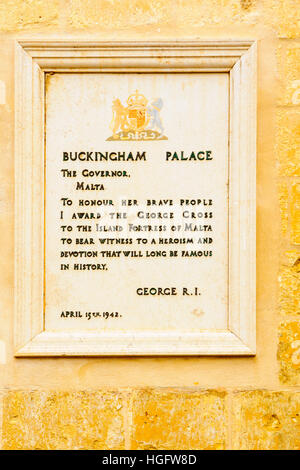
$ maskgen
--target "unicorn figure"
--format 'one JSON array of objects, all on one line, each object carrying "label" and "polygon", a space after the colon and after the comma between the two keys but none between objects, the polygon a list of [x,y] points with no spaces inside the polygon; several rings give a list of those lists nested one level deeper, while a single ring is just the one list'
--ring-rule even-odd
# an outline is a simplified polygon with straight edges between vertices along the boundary
[{"label": "unicorn figure", "polygon": [[160,98],[158,98],[153,101],[152,101],[150,105],[147,106],[147,112],[150,117],[150,121],[146,129],[149,130],[154,130],[158,129],[160,134],[161,135],[162,135],[164,130],[160,116],[160,112],[163,106],[163,100]]}]

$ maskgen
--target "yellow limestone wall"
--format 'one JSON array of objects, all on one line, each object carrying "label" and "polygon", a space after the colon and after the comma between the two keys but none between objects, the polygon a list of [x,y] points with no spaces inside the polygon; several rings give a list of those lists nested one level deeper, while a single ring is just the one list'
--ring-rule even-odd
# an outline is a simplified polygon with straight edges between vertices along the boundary
[{"label": "yellow limestone wall", "polygon": [[[300,319],[299,315],[300,229],[300,33],[299,0],[0,0],[0,226],[0,335],[1,445],[5,449],[300,449]],[[47,38],[96,39],[97,40],[257,39],[259,55],[258,76],[257,235],[257,356],[250,358],[193,357],[158,358],[13,358],[13,337],[14,169],[14,142],[13,52],[14,40],[22,38],[40,39]]]}]

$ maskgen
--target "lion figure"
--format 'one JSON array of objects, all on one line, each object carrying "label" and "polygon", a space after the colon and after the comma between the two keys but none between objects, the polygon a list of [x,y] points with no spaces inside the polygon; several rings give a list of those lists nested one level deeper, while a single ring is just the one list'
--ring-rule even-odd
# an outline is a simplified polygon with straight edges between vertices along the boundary
[{"label": "lion figure", "polygon": [[123,106],[120,100],[118,99],[114,99],[112,107],[113,115],[110,127],[113,133],[114,138],[115,137],[117,132],[119,129],[124,130],[128,128],[127,121],[127,108]]}]

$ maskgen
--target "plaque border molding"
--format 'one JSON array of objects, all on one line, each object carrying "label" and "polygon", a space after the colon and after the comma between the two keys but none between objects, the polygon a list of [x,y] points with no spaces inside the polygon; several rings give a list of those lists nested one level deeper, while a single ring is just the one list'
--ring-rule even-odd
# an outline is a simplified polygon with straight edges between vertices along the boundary
[{"label": "plaque border molding", "polygon": [[[256,114],[257,46],[255,41],[139,42],[33,41],[23,40],[15,43],[15,310],[15,356],[49,356],[178,355],[254,355],[256,351]],[[229,197],[229,283],[228,330],[203,330],[193,333],[156,332],[96,333],[77,333],[45,331],[44,318],[44,183],[44,118],[45,74],[50,72],[133,73],[176,73],[227,72],[230,78]]]}]

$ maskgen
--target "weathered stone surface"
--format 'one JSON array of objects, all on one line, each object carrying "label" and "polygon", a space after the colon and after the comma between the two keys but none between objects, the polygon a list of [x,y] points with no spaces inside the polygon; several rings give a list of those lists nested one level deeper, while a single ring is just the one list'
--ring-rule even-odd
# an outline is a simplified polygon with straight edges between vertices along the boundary
[{"label": "weathered stone surface", "polygon": [[300,37],[300,31],[299,4],[298,0],[263,0],[263,21],[266,25],[270,25],[278,37],[283,38],[295,38]]},{"label": "weathered stone surface", "polygon": [[233,435],[233,449],[250,450],[282,450],[286,449],[295,450],[300,450],[300,393],[286,392],[273,392],[261,390],[244,392],[234,394],[233,401],[232,427]]},{"label": "weathered stone surface", "polygon": [[128,28],[133,26],[161,24],[169,20],[172,15],[172,0],[161,1],[159,0],[119,0],[112,1],[108,0],[104,0],[100,2],[97,0],[72,0],[70,7],[70,23],[77,28],[94,27],[105,28],[109,27],[114,28]]},{"label": "weathered stone surface", "polygon": [[169,25],[173,28],[188,28],[218,25],[225,27],[229,25],[249,24],[255,26],[259,25],[274,31],[278,36],[291,38],[299,36],[299,24],[297,18],[297,0],[184,0],[113,0],[101,0],[73,0],[70,4],[70,23],[73,27],[80,28],[90,27],[103,29],[109,27],[127,29],[134,26],[158,25],[160,26]]},{"label": "weathered stone surface", "polygon": [[209,25],[224,25],[233,24],[237,22],[255,24],[262,13],[262,8],[253,0],[224,0],[221,2],[218,0],[143,0],[114,0],[116,1],[104,0],[100,4],[98,0],[73,0],[71,4],[70,21],[73,26],[83,28],[87,26],[91,26],[96,27],[102,25],[104,28],[109,26],[127,28],[131,26],[152,25],[160,24],[160,26],[168,24],[173,28],[195,27]]},{"label": "weathered stone surface", "polygon": [[155,389],[138,391],[134,393],[132,404],[132,428],[131,449],[225,449],[225,442],[227,416],[225,408],[225,393],[214,391],[196,391]]},{"label": "weathered stone surface", "polygon": [[44,27],[50,24],[57,24],[58,20],[58,16],[59,0],[53,0],[50,2],[46,0],[5,0],[0,3],[0,31],[11,31],[31,28],[34,26],[43,25]]},{"label": "weathered stone surface", "polygon": [[279,98],[279,104],[284,105],[300,105],[300,45],[297,43],[293,43],[288,45],[280,45],[277,52],[278,60],[279,75],[281,82],[281,92]]},{"label": "weathered stone surface", "polygon": [[45,449],[49,450],[56,449],[124,449],[122,402],[122,398],[120,394],[112,392],[65,392],[29,391],[10,391],[4,396],[3,409],[3,449]]},{"label": "weathered stone surface", "polygon": [[294,385],[300,384],[300,321],[287,321],[280,324],[279,335],[278,358],[280,366],[280,374],[279,372],[280,381],[285,384]]},{"label": "weathered stone surface", "polygon": [[172,28],[186,29],[192,27],[219,25],[225,27],[229,25],[258,25],[273,30],[278,37],[291,38],[296,38],[300,36],[299,19],[297,15],[298,5],[298,0],[166,0],[72,0],[64,2],[57,0],[50,2],[43,0],[3,0],[0,5],[0,31],[12,31],[30,28],[38,26],[63,25],[67,21],[71,27],[103,29],[110,28],[126,29],[135,27],[156,25],[160,27],[168,25]]},{"label": "weathered stone surface", "polygon": [[300,176],[300,167],[299,163],[300,159],[300,110],[293,110],[281,109],[278,111],[277,128],[277,141],[276,145],[280,166],[280,173],[284,176]]},{"label": "weathered stone surface", "polygon": [[299,296],[300,288],[300,254],[297,250],[293,250],[286,252],[284,262],[281,267],[279,275],[279,297],[280,313],[283,315],[300,315],[300,300]]},{"label": "weathered stone surface", "polygon": [[[300,183],[297,183],[292,186],[292,190],[291,213],[291,240],[293,244],[300,244]],[[298,297],[299,295],[299,291],[298,291]]]},{"label": "weathered stone surface", "polygon": [[288,186],[286,182],[281,182],[281,180],[278,186],[279,196],[279,201],[281,229],[281,233],[283,237],[286,237],[288,232],[289,218],[289,193]]}]

